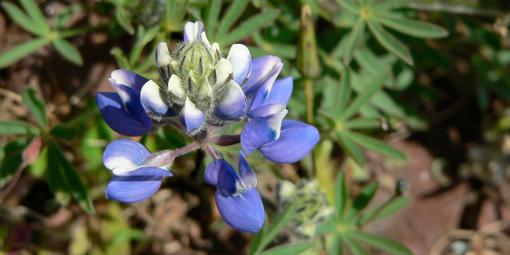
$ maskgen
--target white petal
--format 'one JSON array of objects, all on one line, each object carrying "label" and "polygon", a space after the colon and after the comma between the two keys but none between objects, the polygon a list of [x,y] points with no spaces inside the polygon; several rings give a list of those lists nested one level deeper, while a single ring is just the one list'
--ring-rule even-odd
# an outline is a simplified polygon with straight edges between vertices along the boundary
[{"label": "white petal", "polygon": [[228,79],[232,73],[232,67],[229,61],[223,58],[219,60],[215,68],[216,76],[216,85],[224,84]]},{"label": "white petal", "polygon": [[143,107],[148,114],[154,114],[163,116],[163,115],[167,114],[168,110],[169,110],[168,106],[162,97],[159,85],[154,82],[155,81],[149,80],[143,87],[141,91],[141,103]]},{"label": "white petal", "polygon": [[227,57],[232,66],[233,72],[233,78],[238,84],[242,84],[247,77],[249,73],[251,64],[251,56],[249,50],[245,45],[239,44],[233,44],[230,49],[229,53]]},{"label": "white petal", "polygon": [[199,37],[201,33],[204,29],[204,26],[202,22],[198,21],[194,22],[188,22],[185,24],[184,31],[184,42],[186,43],[195,41],[200,38]]},{"label": "white petal", "polygon": [[188,98],[186,98],[181,114],[182,114],[181,119],[182,124],[185,126],[187,132],[190,133],[200,128],[204,122],[205,118],[205,114],[197,108],[195,104]]},{"label": "white petal", "polygon": [[176,75],[172,75],[169,80],[168,83],[168,90],[171,94],[177,98],[184,100],[186,96],[186,92],[182,86],[182,80]]},{"label": "white petal", "polygon": [[210,42],[209,42],[205,32],[202,32],[200,35],[202,43],[209,49],[211,48],[211,46]]}]

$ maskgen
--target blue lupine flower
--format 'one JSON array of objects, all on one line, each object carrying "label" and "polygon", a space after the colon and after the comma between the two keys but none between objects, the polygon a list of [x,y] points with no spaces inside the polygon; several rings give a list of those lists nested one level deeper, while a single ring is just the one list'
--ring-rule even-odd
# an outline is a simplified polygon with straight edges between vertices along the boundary
[{"label": "blue lupine flower", "polygon": [[[284,119],[287,113],[287,105],[293,89],[293,78],[276,79],[284,66],[277,56],[265,56],[252,59],[248,48],[240,43],[232,45],[226,58],[222,55],[218,43],[209,43],[202,22],[187,22],[184,28],[184,41],[171,54],[166,43],[160,43],[156,50],[156,61],[162,84],[158,83],[126,70],[115,70],[109,79],[117,93],[97,93],[96,100],[103,117],[111,128],[121,134],[129,136],[141,136],[151,131],[154,127],[169,124],[179,128],[196,141],[178,149],[150,153],[142,144],[129,140],[117,140],[108,145],[103,155],[104,165],[113,172],[113,177],[105,190],[106,198],[128,203],[143,201],[152,196],[160,187],[164,177],[171,176],[170,168],[175,158],[202,147],[214,159],[205,172],[206,183],[216,186],[215,200],[219,211],[227,224],[241,231],[258,232],[264,224],[264,210],[262,200],[256,188],[257,178],[245,157],[258,149],[267,159],[280,163],[292,163],[301,159],[318,143],[319,135],[316,127],[297,121]],[[234,169],[212,145],[216,144],[221,146],[239,143],[243,146],[239,161],[239,173]],[[239,121],[247,122],[240,135],[222,135],[217,133],[217,129]]]},{"label": "blue lupine flower", "polygon": [[106,198],[128,203],[138,202],[146,199],[152,196],[159,188],[164,177],[173,175],[166,168],[154,164],[153,155],[141,144],[131,140],[125,139],[120,139],[109,144],[106,148],[103,155],[103,162],[106,168],[112,171],[113,177],[108,184],[105,193]]},{"label": "blue lupine flower", "polygon": [[242,153],[239,162],[239,173],[236,173],[232,166],[223,159],[215,160],[206,168],[205,175],[205,179],[209,184],[217,186],[217,190],[215,194],[215,198],[218,209],[224,220],[231,226],[239,230],[256,233],[263,227],[265,215],[264,209],[260,195],[256,189],[257,181],[254,171],[249,165]]},{"label": "blue lupine flower", "polygon": [[129,136],[140,136],[150,131],[151,127],[151,121],[144,111],[140,102],[140,92],[147,79],[141,76],[124,69],[119,69],[112,72],[109,80],[117,93],[111,92],[100,92],[96,94],[96,101],[100,111],[105,121],[112,129],[121,134]]}]

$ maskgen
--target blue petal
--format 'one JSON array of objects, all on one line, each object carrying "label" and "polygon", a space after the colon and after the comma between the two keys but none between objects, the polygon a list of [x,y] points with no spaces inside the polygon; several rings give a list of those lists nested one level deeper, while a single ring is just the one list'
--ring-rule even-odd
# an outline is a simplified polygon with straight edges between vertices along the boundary
[{"label": "blue petal", "polygon": [[[258,117],[251,119],[241,132],[240,140],[244,153],[245,151],[248,155],[262,146],[266,144],[274,141],[279,138],[280,135],[281,123],[287,112],[284,108],[283,110],[263,117]],[[259,109],[264,109],[268,107],[259,108]]]},{"label": "blue petal", "polygon": [[277,163],[293,163],[299,161],[313,149],[319,140],[319,132],[315,127],[302,122],[291,120],[285,120],[283,123],[279,139],[269,144],[264,145],[259,149],[266,158]]},{"label": "blue petal", "polygon": [[186,43],[196,41],[204,30],[204,26],[202,22],[198,21],[194,22],[187,22],[184,27],[184,43]]},{"label": "blue petal", "polygon": [[233,44],[231,47],[227,57],[227,60],[232,64],[233,78],[237,84],[242,84],[245,80],[250,72],[251,64],[251,55],[248,48],[244,45],[240,44]]},{"label": "blue petal", "polygon": [[293,89],[293,79],[292,77],[288,77],[283,79],[282,79],[275,81],[275,82],[269,94],[269,95],[264,102],[264,105],[269,104],[278,104],[287,105],[292,93]]},{"label": "blue petal", "polygon": [[247,111],[247,101],[243,91],[239,85],[234,82],[230,82],[223,98],[219,102],[215,108],[214,115],[223,120],[237,120],[242,119],[246,115]]},{"label": "blue petal", "polygon": [[204,178],[206,182],[206,183],[217,186],[216,185],[218,184],[218,175],[219,171],[222,166],[222,161],[224,160],[214,160],[209,164],[205,170],[204,174]]},{"label": "blue petal", "polygon": [[171,172],[158,168],[146,167],[135,170],[127,176],[113,176],[106,188],[105,193],[106,198],[126,203],[140,202],[150,197],[160,188],[163,177],[167,176],[171,176]]},{"label": "blue petal", "polygon": [[251,108],[249,109],[255,109],[265,104],[268,99],[271,92],[276,79],[280,72],[282,68],[282,65],[279,65],[275,67],[273,71],[261,85],[260,85],[251,102]]},{"label": "blue petal", "polygon": [[121,98],[115,93],[100,93],[102,92],[96,94],[96,102],[105,122],[115,131],[123,135],[130,136],[140,136],[145,134],[150,131],[151,125],[150,120],[147,122],[142,122],[136,117],[125,109],[122,102]]},{"label": "blue petal", "polygon": [[264,207],[260,196],[258,192],[255,188],[253,188],[239,194],[233,195],[226,195],[218,191],[216,192],[215,197],[217,207],[222,217],[228,225],[235,229],[247,232],[256,233],[260,231],[264,223],[265,214],[264,211]]},{"label": "blue petal", "polygon": [[[270,76],[275,74],[275,70],[280,69],[281,71],[282,64],[280,58],[274,56],[269,55],[253,59],[251,63],[251,69],[250,74],[248,78],[242,85],[243,91],[246,93],[247,97],[252,97],[256,93],[258,89]],[[279,71],[276,73],[276,77],[278,75]]]},{"label": "blue petal", "polygon": [[256,176],[253,170],[244,156],[242,152],[240,155],[239,166],[239,175],[242,182],[243,186],[244,189],[248,189],[253,188],[257,186],[257,181]]},{"label": "blue petal", "polygon": [[228,162],[224,160],[220,160],[220,164],[218,169],[217,180],[217,186],[219,191],[225,194],[232,194],[237,192],[237,183],[238,179],[239,179],[237,174],[233,168]]},{"label": "blue petal", "polygon": [[103,163],[105,167],[109,169],[116,175],[124,175],[129,173],[129,171],[136,169],[141,164],[151,155],[149,151],[141,144],[137,142],[127,139],[120,139],[112,142],[107,146],[103,154]]},{"label": "blue petal", "polygon": [[181,112],[181,122],[184,126],[185,127],[188,134],[193,132],[201,128],[204,123],[205,119],[205,115],[202,111],[198,109],[194,103],[188,98],[186,98],[184,105]]},{"label": "blue petal", "polygon": [[140,91],[124,85],[112,84],[120,98],[123,103],[125,109],[130,113],[139,121],[145,125],[150,125],[151,121],[147,115],[140,101]]},{"label": "blue petal", "polygon": [[113,84],[111,85],[123,85],[131,88],[135,90],[136,91],[140,92],[143,85],[149,80],[142,76],[125,69],[119,69],[112,71],[109,81]]}]

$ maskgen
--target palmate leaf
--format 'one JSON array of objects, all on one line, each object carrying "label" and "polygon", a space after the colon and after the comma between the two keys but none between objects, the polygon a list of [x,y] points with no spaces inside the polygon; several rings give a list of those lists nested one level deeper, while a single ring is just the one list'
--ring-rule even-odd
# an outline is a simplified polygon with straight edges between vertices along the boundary
[{"label": "palmate leaf", "polygon": [[44,30],[38,29],[38,27],[32,19],[31,19],[24,13],[15,5],[9,2],[4,2],[1,4],[4,9],[8,15],[10,19],[11,19],[18,25],[24,29],[36,35],[44,36],[46,33]]},{"label": "palmate leaf", "polygon": [[404,207],[409,203],[409,199],[404,196],[399,196],[391,199],[386,202],[382,205],[378,207],[369,209],[363,212],[361,216],[360,223],[362,226],[370,222],[387,217],[393,214],[399,210]]},{"label": "palmate leaf", "polygon": [[360,9],[359,5],[357,4],[352,0],[337,0],[337,1],[340,5],[340,6],[344,8],[348,11],[352,13],[357,14],[359,13]]},{"label": "palmate leaf", "polygon": [[48,124],[48,122],[46,114],[46,109],[43,101],[38,97],[36,92],[34,88],[30,87],[28,87],[22,92],[22,96],[23,102],[26,105],[30,112],[38,122],[39,124],[42,128],[46,128]]},{"label": "palmate leaf", "polygon": [[210,35],[215,35],[216,29],[218,22],[219,16],[221,9],[222,4],[222,0],[212,0],[210,2],[208,14],[206,20],[206,24],[207,34]]},{"label": "palmate leaf", "polygon": [[411,1],[408,0],[384,0],[386,1],[381,1],[375,5],[375,9],[380,10],[391,10],[397,8],[403,7]]},{"label": "palmate leaf", "polygon": [[404,160],[406,159],[405,155],[404,155],[397,150],[386,144],[372,137],[355,132],[349,131],[339,131],[340,135],[341,136],[354,142],[361,146],[378,153],[397,159]]},{"label": "palmate leaf", "polygon": [[342,136],[341,133],[337,132],[336,135],[335,140],[347,153],[358,165],[362,166],[365,162],[365,158],[363,152],[359,146],[352,141]]},{"label": "palmate leaf", "polygon": [[359,231],[350,231],[346,233],[346,238],[354,240],[352,241],[357,241],[362,242],[394,255],[412,255],[412,252],[402,244],[394,240],[386,238],[382,236],[366,233]]},{"label": "palmate leaf", "polygon": [[380,120],[376,118],[357,118],[359,119],[354,119],[346,121],[344,124],[345,128],[350,129],[348,130],[359,129],[367,129],[371,130],[379,128],[381,125]]},{"label": "palmate leaf", "polygon": [[82,66],[83,62],[82,58],[78,50],[71,44],[65,40],[63,39],[57,39],[52,42],[52,43],[56,50],[65,58],[73,63]]},{"label": "palmate leaf", "polygon": [[296,212],[296,207],[298,204],[295,200],[287,206],[283,212],[279,214],[276,218],[271,224],[267,231],[262,230],[257,237],[258,240],[250,247],[250,254],[256,254],[261,251],[286,227],[289,222],[294,216]]},{"label": "palmate leaf", "polygon": [[62,192],[70,194],[78,203],[83,209],[89,213],[94,214],[95,212],[92,201],[82,180],[70,162],[65,157],[61,149],[56,143],[50,141],[47,148],[48,164],[47,168],[50,187],[56,192]]},{"label": "palmate leaf", "polygon": [[370,86],[369,87],[364,89],[361,94],[358,95],[358,96],[349,106],[342,114],[339,119],[340,121],[345,120],[349,118],[359,111],[358,110],[370,100],[374,94],[379,91],[382,87],[386,78],[385,73],[383,73],[380,75],[382,76],[375,79],[375,83]]},{"label": "palmate leaf", "polygon": [[50,33],[50,28],[43,14],[39,8],[35,0],[20,0],[21,3],[27,13],[31,18],[34,22],[36,28],[41,30],[46,34]]},{"label": "palmate leaf", "polygon": [[365,24],[364,20],[359,16],[355,22],[353,27],[346,37],[342,39],[337,47],[333,50],[332,54],[333,58],[341,57],[346,61],[350,60],[352,53],[355,52],[355,48],[362,37],[365,30]]},{"label": "palmate leaf", "polygon": [[22,121],[13,120],[11,121],[0,121],[0,135],[18,135],[37,134],[41,131],[38,128],[29,123]]},{"label": "palmate leaf", "polygon": [[218,37],[219,42],[223,45],[228,45],[241,40],[254,32],[255,32],[264,27],[268,26],[273,23],[275,19],[276,19],[280,12],[277,10],[265,10],[264,12],[256,15],[249,18],[243,22],[236,28],[230,32],[222,36]]},{"label": "palmate leaf", "polygon": [[345,179],[345,175],[343,172],[339,173],[338,174],[335,186],[335,194],[334,205],[336,213],[338,219],[341,219],[344,215],[348,208],[350,202],[349,197],[348,188]]},{"label": "palmate leaf", "polygon": [[421,38],[440,38],[448,36],[448,31],[438,26],[428,23],[416,20],[405,18],[391,13],[385,12],[375,12],[374,18],[383,25],[405,34],[416,37]]},{"label": "palmate leaf", "polygon": [[286,255],[293,254],[297,255],[309,249],[313,246],[313,243],[305,242],[301,242],[303,243],[296,243],[292,244],[282,245],[272,248],[260,253],[260,255]]},{"label": "palmate leaf", "polygon": [[363,188],[359,194],[356,197],[353,202],[353,208],[355,212],[358,212],[365,208],[372,199],[376,192],[378,188],[378,182],[372,182]]},{"label": "palmate leaf", "polygon": [[243,13],[249,3],[249,0],[235,0],[237,1],[232,1],[232,2],[226,12],[219,25],[218,30],[214,39],[219,40],[222,36],[227,35],[227,34],[230,29]]},{"label": "palmate leaf", "polygon": [[27,55],[32,53],[36,51],[40,48],[48,44],[51,40],[47,38],[36,38],[38,39],[31,40],[23,43],[5,52],[0,55],[0,68],[4,68],[16,62]]},{"label": "palmate leaf", "polygon": [[373,20],[368,20],[367,22],[370,30],[380,44],[389,51],[394,54],[408,64],[413,66],[413,60],[411,54],[407,48],[401,42],[388,32],[377,22]]},{"label": "palmate leaf", "polygon": [[361,247],[359,243],[348,235],[343,235],[342,238],[350,251],[351,251],[353,255],[369,255],[369,254],[366,250]]}]

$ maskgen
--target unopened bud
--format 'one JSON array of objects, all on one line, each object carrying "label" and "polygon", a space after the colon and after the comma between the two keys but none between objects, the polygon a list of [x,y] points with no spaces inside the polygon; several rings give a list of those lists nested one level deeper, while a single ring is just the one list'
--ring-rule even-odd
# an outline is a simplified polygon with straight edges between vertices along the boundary
[{"label": "unopened bud", "polygon": [[301,25],[299,41],[299,46],[297,58],[298,62],[298,69],[302,75],[306,78],[316,78],[320,73],[320,67],[318,58],[317,49],[314,26],[314,22],[312,18],[310,6],[304,4],[301,10]]}]

